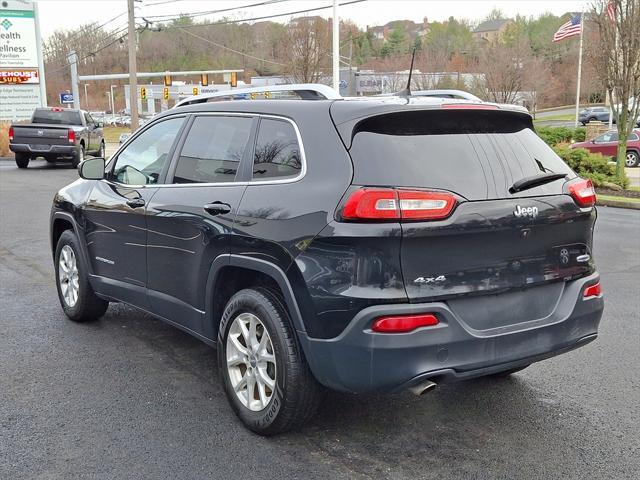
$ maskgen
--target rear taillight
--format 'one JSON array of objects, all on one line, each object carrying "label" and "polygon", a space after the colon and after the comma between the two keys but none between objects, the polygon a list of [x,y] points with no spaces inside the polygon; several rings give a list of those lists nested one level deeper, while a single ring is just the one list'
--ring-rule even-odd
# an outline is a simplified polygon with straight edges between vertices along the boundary
[{"label": "rear taillight", "polygon": [[578,178],[571,181],[568,185],[569,193],[577,204],[581,207],[591,207],[595,205],[596,201],[596,193],[591,180],[587,179]]},{"label": "rear taillight", "polygon": [[423,191],[369,188],[362,188],[353,192],[346,201],[342,210],[342,218],[346,220],[440,220],[448,217],[457,204],[456,198],[453,194],[446,192]]},{"label": "rear taillight", "polygon": [[68,132],[68,142],[71,143],[75,143],[76,139],[76,135],[74,130],[73,129],[69,129]]},{"label": "rear taillight", "polygon": [[10,127],[8,132],[9,140],[12,141],[13,141],[14,137],[14,128],[12,127]]},{"label": "rear taillight", "polygon": [[585,299],[593,297],[597,297],[601,295],[602,291],[600,283],[599,282],[597,283],[589,286],[584,290],[583,297]]},{"label": "rear taillight", "polygon": [[418,315],[408,315],[381,317],[375,320],[372,326],[372,331],[380,333],[406,333],[422,327],[436,326],[439,322],[438,318],[433,314],[420,314]]}]

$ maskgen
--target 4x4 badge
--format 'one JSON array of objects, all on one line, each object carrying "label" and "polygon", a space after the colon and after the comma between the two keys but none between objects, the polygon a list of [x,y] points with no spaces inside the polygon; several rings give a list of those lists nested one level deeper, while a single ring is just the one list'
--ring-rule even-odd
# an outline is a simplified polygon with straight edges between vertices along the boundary
[{"label": "4x4 badge", "polygon": [[446,281],[446,277],[444,275],[440,275],[437,277],[419,277],[414,280],[413,283],[418,284],[426,284],[440,282]]}]

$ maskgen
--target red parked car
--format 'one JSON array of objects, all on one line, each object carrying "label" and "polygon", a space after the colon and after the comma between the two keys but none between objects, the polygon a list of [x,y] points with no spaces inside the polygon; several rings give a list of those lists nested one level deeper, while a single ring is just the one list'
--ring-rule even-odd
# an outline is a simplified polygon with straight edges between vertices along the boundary
[{"label": "red parked car", "polygon": [[[594,153],[600,153],[606,156],[616,157],[619,137],[617,131],[610,131],[600,135],[591,140],[572,144],[570,148],[584,148]],[[639,165],[640,161],[640,130],[635,130],[628,136],[627,150],[625,163],[627,167],[635,167]]]}]

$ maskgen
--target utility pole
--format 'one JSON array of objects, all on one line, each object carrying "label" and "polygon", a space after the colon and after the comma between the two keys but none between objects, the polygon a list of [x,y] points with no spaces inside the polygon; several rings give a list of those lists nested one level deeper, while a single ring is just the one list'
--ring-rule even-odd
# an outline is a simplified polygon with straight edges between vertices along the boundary
[{"label": "utility pole", "polygon": [[340,58],[339,47],[339,25],[338,4],[338,0],[333,0],[333,69],[333,87],[336,92],[339,92],[339,62]]},{"label": "utility pole", "polygon": [[578,128],[579,120],[579,108],[581,88],[582,65],[583,49],[584,27],[585,26],[584,17],[584,9],[582,10],[580,21],[581,21],[580,36],[579,53],[578,66],[577,89],[576,95],[575,116],[574,128]]},{"label": "utility pole", "polygon": [[139,125],[138,110],[138,96],[137,73],[137,69],[136,52],[137,42],[135,24],[135,17],[134,0],[128,0],[128,36],[129,58],[130,109],[131,119],[131,127],[132,131],[136,131]]},{"label": "utility pole", "polygon": [[68,61],[70,65],[71,73],[71,83],[73,98],[73,109],[80,109],[80,98],[78,81],[78,77],[77,62],[78,58],[75,51],[71,51],[68,55]]}]

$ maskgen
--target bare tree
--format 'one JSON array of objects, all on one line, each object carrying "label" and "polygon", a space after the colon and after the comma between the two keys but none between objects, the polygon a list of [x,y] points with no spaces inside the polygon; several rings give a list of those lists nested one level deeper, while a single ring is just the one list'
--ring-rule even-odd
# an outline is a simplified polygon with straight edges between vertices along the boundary
[{"label": "bare tree", "polygon": [[523,88],[526,62],[531,58],[531,50],[525,42],[519,42],[511,47],[501,44],[496,44],[488,46],[481,52],[478,65],[480,72],[485,75],[485,88],[484,97],[499,103],[514,103]]},{"label": "bare tree", "polygon": [[329,25],[327,21],[319,17],[302,17],[290,21],[287,38],[288,50],[288,56],[287,69],[289,74],[295,82],[303,83],[318,82],[321,76],[321,64],[326,57],[326,52],[330,51]]},{"label": "bare tree", "polygon": [[627,139],[633,128],[640,112],[640,0],[596,0],[593,9],[593,20],[597,27],[600,41],[599,46],[601,55],[594,65],[600,69],[600,74],[611,96],[617,103],[615,109],[617,113],[617,127],[619,138],[617,158],[617,175],[623,178],[626,155]]}]

